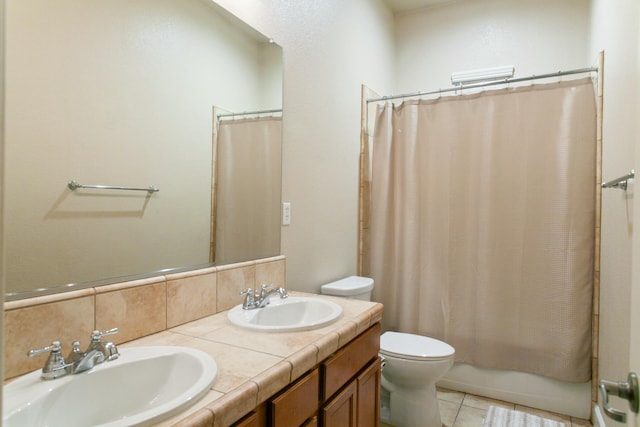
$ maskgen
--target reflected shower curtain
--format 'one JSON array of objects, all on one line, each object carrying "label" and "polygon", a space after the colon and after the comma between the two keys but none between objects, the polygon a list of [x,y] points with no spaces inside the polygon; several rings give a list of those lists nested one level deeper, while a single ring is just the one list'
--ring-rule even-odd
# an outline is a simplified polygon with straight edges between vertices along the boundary
[{"label": "reflected shower curtain", "polygon": [[372,159],[370,272],[375,281],[374,299],[385,304],[384,324],[388,329],[421,334],[445,340],[456,348],[456,361],[488,368],[523,371],[574,383],[590,380],[591,327],[596,177],[595,97],[591,79],[488,91],[479,94],[447,97],[428,101],[409,101],[397,106],[389,104],[378,106]]},{"label": "reflected shower curtain", "polygon": [[220,120],[218,131],[216,167],[215,222],[215,261],[217,265],[277,255],[280,251],[281,156],[281,117],[263,117],[237,120]]}]

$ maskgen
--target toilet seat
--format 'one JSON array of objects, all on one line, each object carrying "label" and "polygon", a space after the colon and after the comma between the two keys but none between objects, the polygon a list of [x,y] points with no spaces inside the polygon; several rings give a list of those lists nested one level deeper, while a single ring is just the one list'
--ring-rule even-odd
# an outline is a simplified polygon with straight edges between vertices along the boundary
[{"label": "toilet seat", "polygon": [[384,332],[380,338],[380,354],[409,360],[424,361],[436,361],[451,358],[455,353],[455,349],[446,343],[436,339],[424,336],[406,333],[390,332]]}]

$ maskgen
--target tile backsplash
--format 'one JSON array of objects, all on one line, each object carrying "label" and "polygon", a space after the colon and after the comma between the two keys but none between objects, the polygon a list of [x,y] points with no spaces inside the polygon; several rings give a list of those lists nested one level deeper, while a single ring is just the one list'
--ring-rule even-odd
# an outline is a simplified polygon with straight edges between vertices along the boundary
[{"label": "tile backsplash", "polygon": [[285,256],[274,257],[127,282],[4,303],[4,378],[8,379],[42,367],[45,355],[32,358],[27,358],[27,352],[32,349],[45,347],[55,340],[61,341],[63,354],[68,354],[73,340],[80,340],[82,347],[87,346],[92,330],[105,330],[118,327],[119,333],[108,338],[118,344],[136,339],[223,311],[241,303],[240,291],[268,284],[285,287]]}]

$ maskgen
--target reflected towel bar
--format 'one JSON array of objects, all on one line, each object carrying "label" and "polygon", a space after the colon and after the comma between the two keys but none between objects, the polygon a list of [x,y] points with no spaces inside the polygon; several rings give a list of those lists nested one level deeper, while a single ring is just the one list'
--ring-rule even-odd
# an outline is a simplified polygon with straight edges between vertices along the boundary
[{"label": "reflected towel bar", "polygon": [[73,180],[68,183],[68,188],[73,191],[79,188],[99,189],[112,190],[121,190],[142,191],[146,191],[150,193],[154,193],[161,191],[159,189],[151,185],[146,188],[124,187],[118,186],[96,185],[87,185],[79,184],[77,181]]},{"label": "reflected towel bar", "polygon": [[635,174],[634,170],[631,170],[628,174],[623,176],[607,182],[603,182],[601,185],[602,188],[617,188],[622,189],[626,191],[627,190],[628,180],[634,178]]}]

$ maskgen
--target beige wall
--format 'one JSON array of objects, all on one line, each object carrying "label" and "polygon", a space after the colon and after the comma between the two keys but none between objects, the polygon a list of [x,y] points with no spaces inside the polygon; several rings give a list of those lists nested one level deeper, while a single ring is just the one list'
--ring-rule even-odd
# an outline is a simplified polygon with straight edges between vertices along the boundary
[{"label": "beige wall", "polygon": [[452,72],[478,69],[513,64],[517,77],[596,65],[597,55],[588,53],[589,17],[589,0],[543,1],[484,0],[453,2],[398,15],[396,19],[396,92],[403,93],[428,90],[451,86],[450,76]]}]

